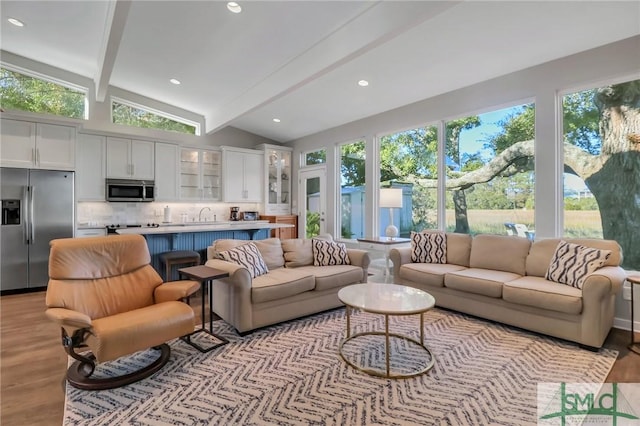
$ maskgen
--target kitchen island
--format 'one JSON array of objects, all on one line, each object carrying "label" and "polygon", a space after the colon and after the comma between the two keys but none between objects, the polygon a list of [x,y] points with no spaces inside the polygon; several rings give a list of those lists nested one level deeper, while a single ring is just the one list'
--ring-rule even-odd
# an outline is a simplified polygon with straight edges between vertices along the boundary
[{"label": "kitchen island", "polygon": [[156,227],[140,227],[116,229],[117,234],[140,234],[146,239],[151,257],[151,264],[157,272],[163,276],[163,267],[160,261],[160,255],[165,252],[179,250],[196,250],[204,261],[207,249],[216,239],[228,239],[251,240],[268,238],[271,229],[291,227],[294,225],[270,223],[266,221],[239,221],[237,222],[216,222],[176,224]]}]

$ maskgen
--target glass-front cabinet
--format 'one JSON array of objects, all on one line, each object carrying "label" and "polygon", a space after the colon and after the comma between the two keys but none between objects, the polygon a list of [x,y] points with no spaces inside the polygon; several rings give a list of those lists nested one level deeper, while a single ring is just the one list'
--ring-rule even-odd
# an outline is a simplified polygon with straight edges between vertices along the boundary
[{"label": "glass-front cabinet", "polygon": [[205,150],[186,148],[181,149],[180,164],[180,198],[183,200],[196,200],[219,201],[221,194],[221,152],[214,150]]},{"label": "glass-front cabinet", "polygon": [[265,200],[264,215],[291,214],[291,179],[292,167],[291,163],[292,153],[292,148],[264,144],[260,146],[265,152]]}]

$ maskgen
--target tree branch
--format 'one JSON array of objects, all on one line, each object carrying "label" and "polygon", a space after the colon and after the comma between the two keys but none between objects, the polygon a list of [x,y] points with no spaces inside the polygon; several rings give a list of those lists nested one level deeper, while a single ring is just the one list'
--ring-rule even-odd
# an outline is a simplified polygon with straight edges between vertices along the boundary
[{"label": "tree branch", "polygon": [[[516,164],[520,159],[525,164],[534,164],[530,161],[534,156],[535,140],[529,140],[516,143],[512,145],[479,169],[466,173],[456,178],[450,178],[446,180],[446,189],[465,189],[477,184],[487,182],[497,176],[508,177],[533,167],[523,167]],[[594,156],[571,144],[565,142],[565,156],[564,163],[574,171],[584,180],[596,172],[600,170],[606,159],[604,155]],[[427,188],[437,188],[437,179],[421,179],[410,175],[406,180]]]}]

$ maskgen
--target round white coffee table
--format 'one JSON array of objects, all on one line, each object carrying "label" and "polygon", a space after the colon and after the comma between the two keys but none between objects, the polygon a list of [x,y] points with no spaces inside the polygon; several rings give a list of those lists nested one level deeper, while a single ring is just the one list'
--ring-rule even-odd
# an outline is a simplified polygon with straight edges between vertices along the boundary
[{"label": "round white coffee table", "polygon": [[[434,297],[424,291],[410,287],[395,284],[366,283],[347,286],[339,291],[338,298],[345,304],[347,321],[346,326],[346,338],[339,344],[339,354],[347,364],[358,370],[371,375],[388,378],[407,378],[426,373],[433,367],[435,359],[432,353],[424,344],[424,313],[434,307],[435,303]],[[350,360],[343,354],[343,348],[346,343],[361,336],[370,336],[373,335],[385,335],[385,358],[386,368],[384,372],[375,369],[363,368]],[[424,350],[429,356],[429,361],[426,366],[418,371],[407,374],[395,374],[390,371],[390,337],[396,337],[414,343]],[[351,335],[351,309],[358,309],[366,312],[384,315],[385,319],[385,331],[366,331]],[[420,315],[420,341],[407,336],[389,332],[389,316],[416,315]]]}]

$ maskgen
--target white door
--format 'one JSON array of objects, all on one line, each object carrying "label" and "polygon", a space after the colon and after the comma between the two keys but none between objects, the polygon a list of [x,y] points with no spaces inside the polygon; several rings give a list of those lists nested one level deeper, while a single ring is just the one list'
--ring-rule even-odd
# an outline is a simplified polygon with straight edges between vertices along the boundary
[{"label": "white door", "polygon": [[304,238],[309,238],[326,233],[326,166],[317,166],[319,167],[306,168],[299,171],[298,190],[299,220],[298,218],[299,237]]}]

